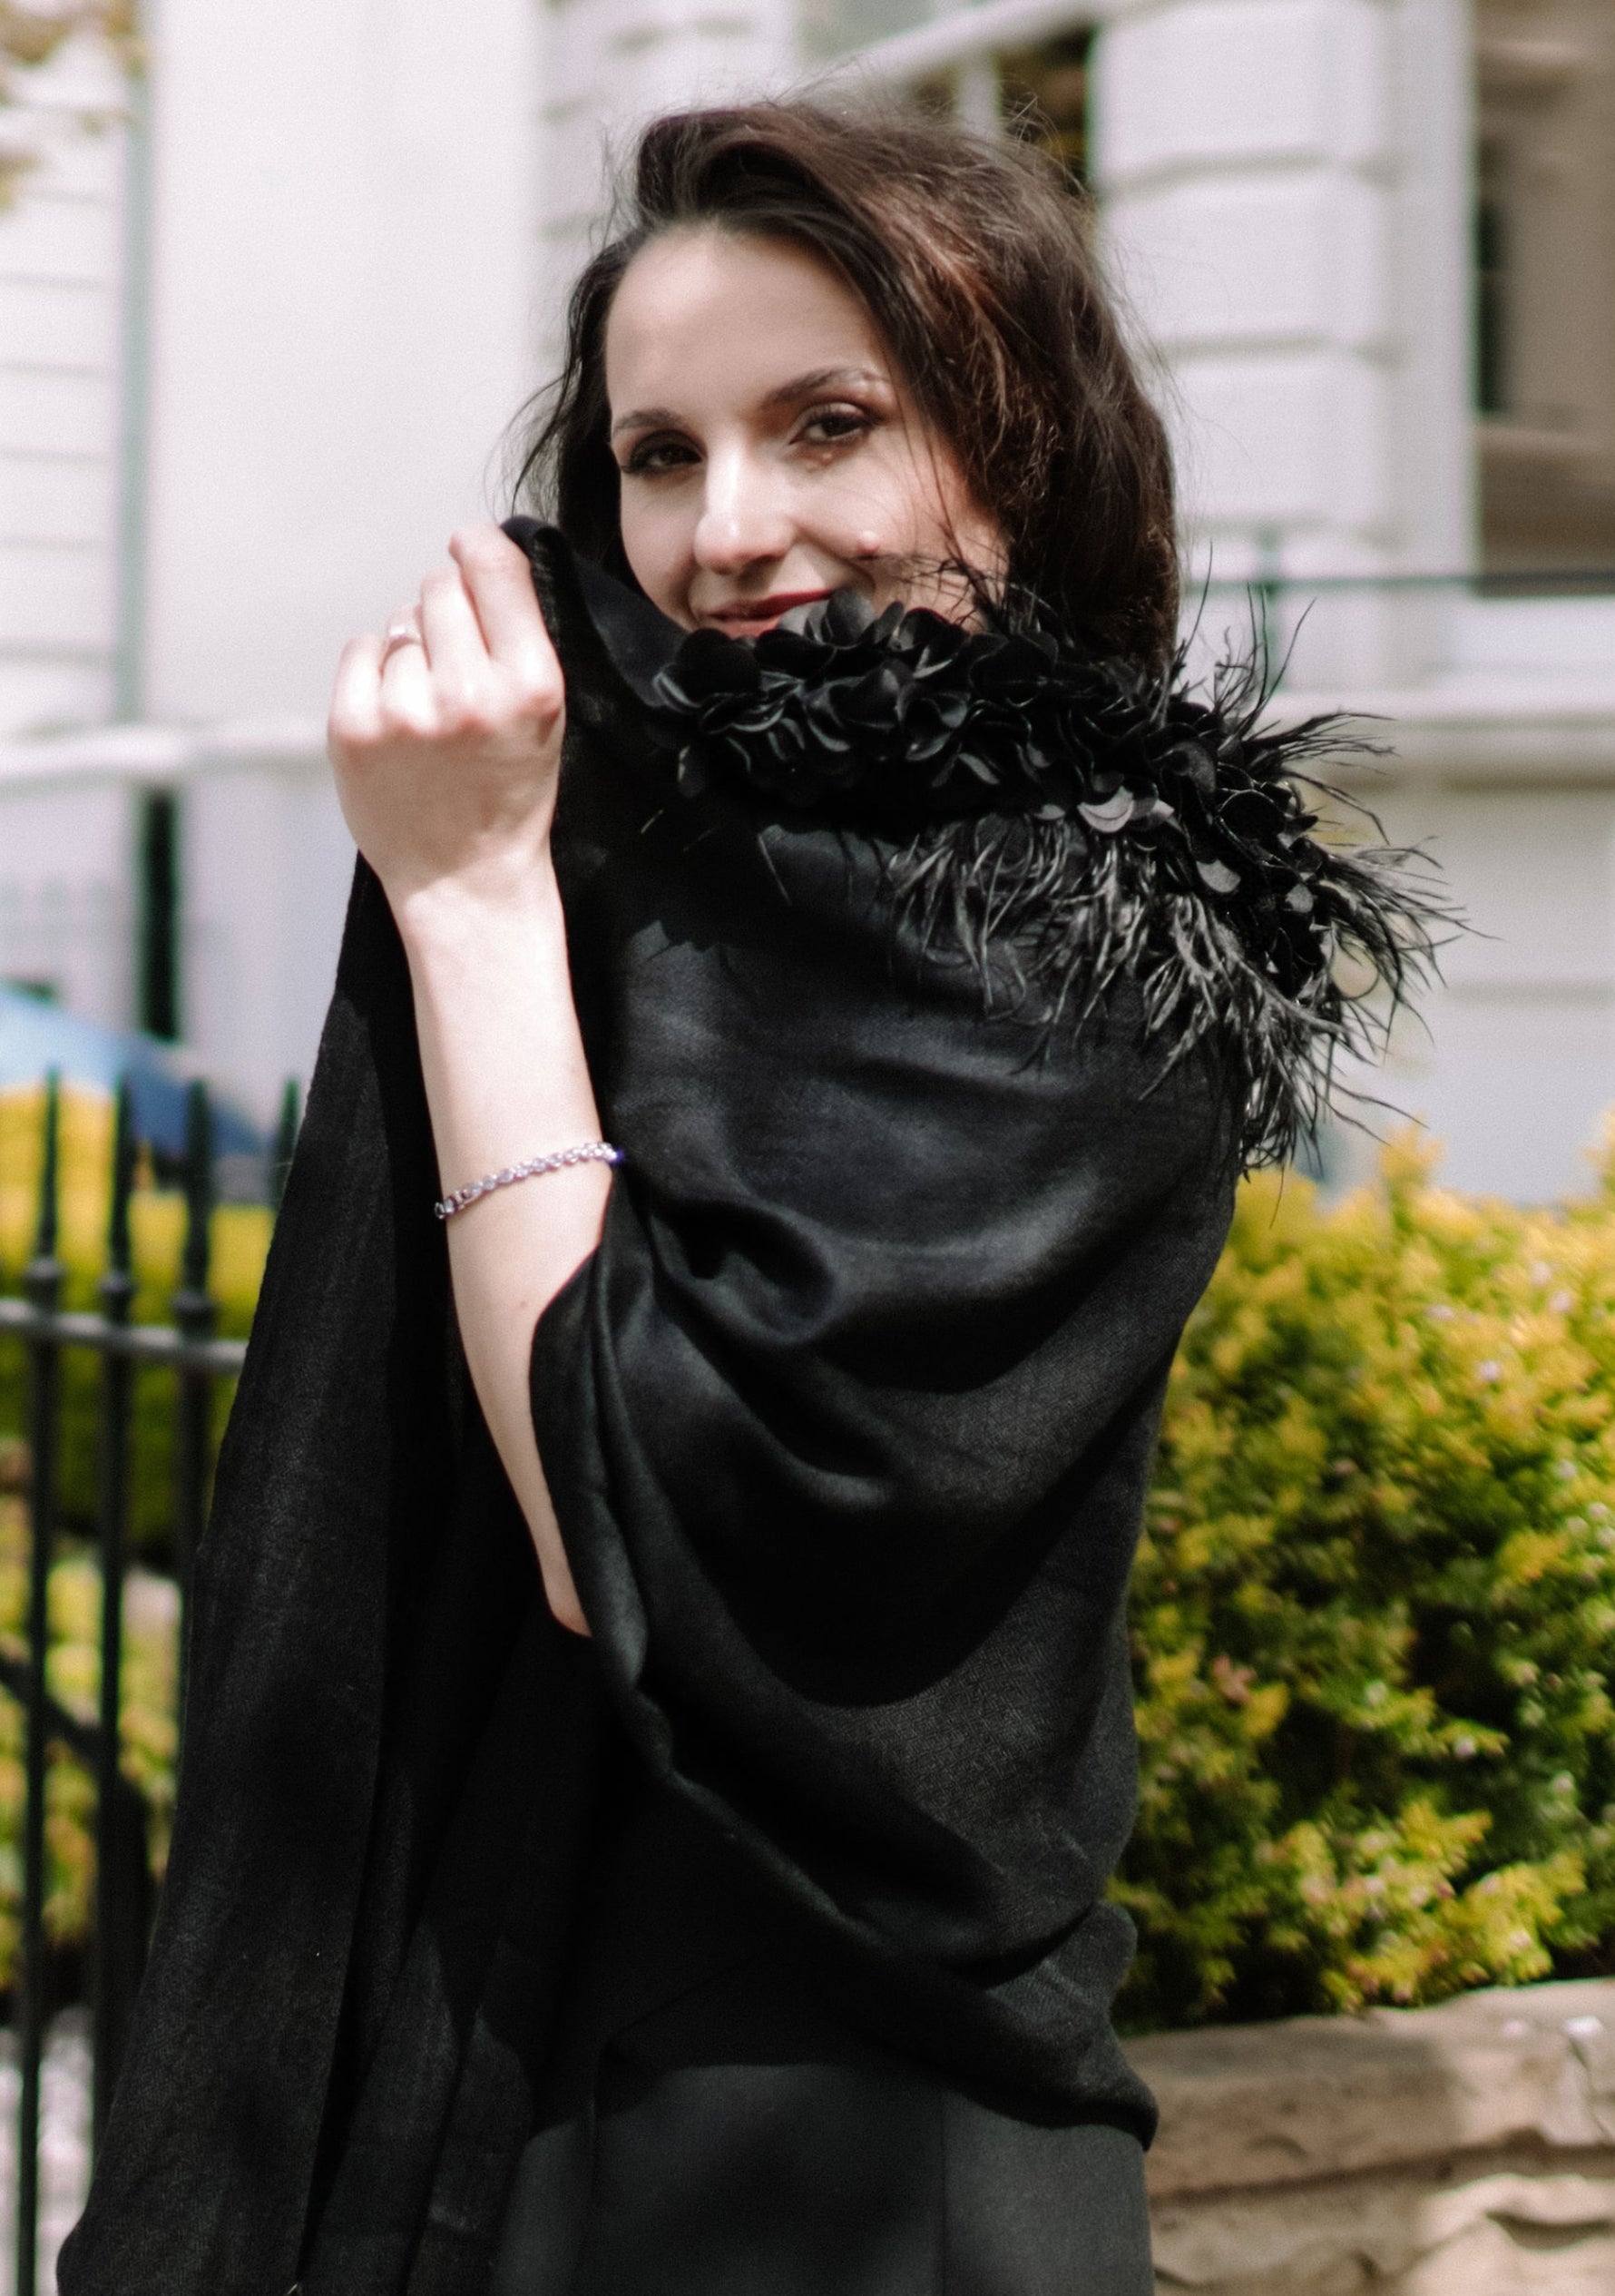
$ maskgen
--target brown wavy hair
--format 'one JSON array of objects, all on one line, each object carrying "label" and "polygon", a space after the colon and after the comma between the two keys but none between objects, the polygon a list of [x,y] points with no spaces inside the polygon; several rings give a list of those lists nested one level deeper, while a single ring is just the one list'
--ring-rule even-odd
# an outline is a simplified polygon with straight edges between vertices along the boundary
[{"label": "brown wavy hair", "polygon": [[1092,210],[1040,152],[896,107],[836,109],[798,99],[667,115],[644,132],[620,195],[616,227],[580,276],[571,297],[563,371],[538,403],[517,491],[556,523],[582,553],[631,581],[620,540],[618,471],[610,449],[603,343],[613,297],[631,260],[650,241],[672,228],[704,227],[793,242],[837,271],[873,315],[919,407],[953,449],[974,497],[998,519],[1009,542],[1009,597],[1029,603],[1087,650],[1161,664],[1177,645],[1178,574],[1170,446],[1124,343],[1095,258]]}]

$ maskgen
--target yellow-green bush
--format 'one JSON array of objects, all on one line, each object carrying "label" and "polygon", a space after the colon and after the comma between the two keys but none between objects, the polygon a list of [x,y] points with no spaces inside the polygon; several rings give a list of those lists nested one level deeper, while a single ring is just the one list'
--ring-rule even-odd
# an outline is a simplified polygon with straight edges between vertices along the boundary
[{"label": "yellow-green bush", "polygon": [[1615,1157],[1588,1200],[1532,1212],[1437,1189],[1421,1156],[1405,1148],[1385,1157],[1384,1186],[1325,1212],[1306,1182],[1263,1176],[1243,1191],[1232,1241],[1176,1364],[1132,1605],[1142,1756],[1140,1818],[1116,1892],[1139,1920],[1141,1951],[1123,2010],[1139,2026],[1434,1999],[1468,1987],[1615,1965]]},{"label": "yellow-green bush", "polygon": [[[111,1098],[69,1088],[61,1096],[60,1258],[65,1269],[64,1306],[92,1309],[105,1258],[113,1139]],[[169,1559],[172,1510],[173,1373],[142,1367],[135,1376],[132,1459],[132,1539],[135,1550],[161,1563]],[[0,1291],[16,1293],[35,1240],[44,1095],[38,1087],[0,1093]],[[138,1290],[132,1312],[139,1322],[166,1322],[179,1280],[186,1208],[177,1191],[154,1187],[146,1173],[131,1205],[132,1254]],[[96,1428],[101,1370],[90,1351],[69,1349],[63,1357],[63,1446],[59,1467],[62,1506],[68,1526],[87,1534],[96,1519]],[[267,1207],[227,1204],[214,1211],[210,1225],[212,1295],[218,1302],[220,1336],[242,1337],[249,1330],[271,1225]],[[20,1341],[0,1338],[0,1435],[23,1432],[25,1410],[25,1361]],[[220,1428],[230,1401],[230,1382],[219,1383],[216,1413]]]},{"label": "yellow-green bush", "polygon": [[[122,1766],[142,1789],[151,1813],[149,1838],[154,1877],[163,1870],[171,1826],[174,1770],[177,1591],[171,1582],[137,1571],[126,1582],[121,1707]],[[82,1943],[89,1933],[93,1887],[94,1788],[91,1776],[64,1749],[52,1746],[47,1781],[45,1929],[52,1945],[66,1948]],[[89,1722],[96,1720],[100,1690],[101,1578],[94,1564],[82,1554],[64,1556],[50,1574],[48,1687],[57,1700]],[[21,1888],[24,1740],[22,1709],[12,1698],[0,1694],[0,1990],[12,1982],[17,1946]],[[19,1659],[25,1657],[28,1534],[23,1501],[0,1494],[0,1647]]]}]

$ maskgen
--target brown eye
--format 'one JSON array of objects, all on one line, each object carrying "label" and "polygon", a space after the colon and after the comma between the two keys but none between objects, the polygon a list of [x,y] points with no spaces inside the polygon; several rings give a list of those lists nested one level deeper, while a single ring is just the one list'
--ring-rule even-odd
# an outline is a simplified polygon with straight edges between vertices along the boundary
[{"label": "brown eye", "polygon": [[622,466],[624,476],[655,475],[676,468],[688,466],[699,459],[695,450],[688,442],[664,438],[651,438],[636,446]]},{"label": "brown eye", "polygon": [[873,418],[864,410],[853,406],[837,406],[814,410],[806,417],[798,436],[804,444],[838,446],[874,428]]}]

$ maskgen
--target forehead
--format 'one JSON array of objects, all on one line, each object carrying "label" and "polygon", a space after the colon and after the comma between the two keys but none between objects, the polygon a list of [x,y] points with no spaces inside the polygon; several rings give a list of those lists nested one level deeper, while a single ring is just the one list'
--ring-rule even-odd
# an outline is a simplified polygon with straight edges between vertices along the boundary
[{"label": "forehead", "polygon": [[891,359],[864,304],[827,263],[794,244],[706,228],[669,231],[650,243],[630,262],[613,301],[605,338],[606,384],[614,414],[639,404],[680,405],[693,393],[731,399],[768,389],[791,376],[830,366],[856,366],[891,374]]}]

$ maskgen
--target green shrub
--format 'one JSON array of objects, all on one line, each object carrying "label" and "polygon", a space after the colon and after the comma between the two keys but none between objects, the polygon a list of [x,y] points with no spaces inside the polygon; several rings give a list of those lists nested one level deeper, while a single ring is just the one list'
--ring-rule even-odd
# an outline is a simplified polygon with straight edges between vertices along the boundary
[{"label": "green shrub", "polygon": [[1115,1891],[1139,1921],[1141,1952],[1122,2009],[1135,2027],[1434,1999],[1465,1987],[1612,1966],[1615,1909],[1615,1163],[1589,1200],[1536,1212],[1463,1197],[1432,1185],[1427,1161],[1404,1148],[1385,1157],[1384,1187],[1325,1212],[1307,1182],[1262,1177],[1243,1191],[1231,1242],[1176,1363],[1132,1609],[1142,1753],[1140,1820]]},{"label": "green shrub", "polygon": [[[91,1310],[105,1262],[113,1114],[110,1099],[69,1088],[62,1096],[59,1257],[65,1267],[64,1305]],[[134,1551],[160,1565],[172,1560],[174,1374],[142,1366],[135,1374],[131,1457],[131,1542]],[[33,1248],[37,1215],[44,1092],[34,1089],[0,1093],[0,1292],[15,1293]],[[70,1348],[62,1358],[62,1445],[58,1472],[63,1517],[69,1528],[88,1536],[95,1524],[100,1367],[91,1351]],[[185,1207],[177,1191],[155,1188],[147,1175],[132,1202],[132,1267],[139,1287],[132,1312],[138,1322],[167,1322],[180,1275]],[[219,1305],[219,1335],[243,1338],[250,1327],[270,1229],[270,1214],[263,1207],[230,1205],[215,1210],[210,1225],[212,1264],[210,1290]],[[26,1425],[25,1351],[16,1339],[0,1339],[0,1435],[21,1435]],[[220,1380],[215,1390],[216,1428],[221,1432],[234,1383]]]},{"label": "green shrub", "polygon": [[[163,1872],[171,1828],[174,1775],[177,1591],[171,1582],[138,1570],[126,1581],[121,1710],[122,1767],[144,1794],[151,1815],[148,1837],[154,1877]],[[94,1788],[91,1774],[59,1746],[51,1746],[47,1782],[45,1929],[53,1947],[82,1945],[90,1933],[94,1878]],[[96,1719],[100,1692],[101,1578],[93,1561],[82,1553],[69,1553],[52,1570],[49,1591],[50,1647],[47,1679],[54,1696],[87,1722]],[[0,1990],[12,1984],[18,1938],[22,1869],[21,1820],[24,1796],[23,1709],[10,1696],[0,1696]],[[28,1532],[22,1499],[0,1494],[0,1648],[20,1660],[25,1655]]]}]

